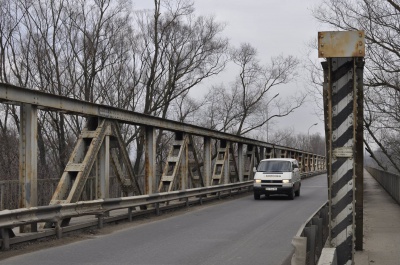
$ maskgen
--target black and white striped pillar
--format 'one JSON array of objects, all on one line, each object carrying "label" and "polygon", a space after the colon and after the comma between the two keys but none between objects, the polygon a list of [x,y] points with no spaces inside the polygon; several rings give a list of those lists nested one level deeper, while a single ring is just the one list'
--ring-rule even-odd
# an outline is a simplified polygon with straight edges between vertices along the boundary
[{"label": "black and white striped pillar", "polygon": [[325,66],[325,90],[325,106],[328,129],[328,149],[329,163],[328,167],[329,189],[329,205],[330,211],[329,233],[330,246],[336,248],[338,260],[338,264],[344,264],[349,265],[354,263],[355,219],[355,157],[357,113],[357,93],[356,58],[329,58]]},{"label": "black and white striped pillar", "polygon": [[357,190],[355,186],[362,187],[363,176],[362,163],[363,135],[362,130],[363,106],[363,86],[362,82],[365,51],[365,31],[327,31],[318,33],[318,57],[328,59],[322,63],[324,71],[324,87],[323,91],[326,140],[328,181],[329,191],[329,246],[336,248],[338,265],[354,265],[354,256],[355,246],[358,250],[362,250],[362,238],[355,241],[356,235],[361,238],[363,229],[362,214],[362,188]]}]

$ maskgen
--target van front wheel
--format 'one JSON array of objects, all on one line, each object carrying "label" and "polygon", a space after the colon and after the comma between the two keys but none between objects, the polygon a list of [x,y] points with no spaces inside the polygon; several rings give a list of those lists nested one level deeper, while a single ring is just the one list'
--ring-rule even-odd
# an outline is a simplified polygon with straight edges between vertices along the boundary
[{"label": "van front wheel", "polygon": [[295,191],[295,196],[300,196],[300,186],[296,192]]},{"label": "van front wheel", "polygon": [[289,194],[287,195],[289,195],[289,199],[292,200],[294,200],[295,194],[294,188],[292,188]]},{"label": "van front wheel", "polygon": [[255,200],[259,200],[260,198],[260,194],[256,192],[254,192],[254,198]]}]

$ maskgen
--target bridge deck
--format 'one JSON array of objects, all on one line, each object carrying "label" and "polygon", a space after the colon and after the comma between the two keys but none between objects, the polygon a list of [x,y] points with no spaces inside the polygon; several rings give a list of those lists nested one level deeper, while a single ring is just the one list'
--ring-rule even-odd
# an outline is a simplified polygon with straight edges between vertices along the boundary
[{"label": "bridge deck", "polygon": [[374,264],[387,265],[400,264],[400,254],[399,250],[400,242],[400,207],[390,196],[366,170],[364,170],[364,251],[357,251],[355,257],[355,265],[361,265]]}]

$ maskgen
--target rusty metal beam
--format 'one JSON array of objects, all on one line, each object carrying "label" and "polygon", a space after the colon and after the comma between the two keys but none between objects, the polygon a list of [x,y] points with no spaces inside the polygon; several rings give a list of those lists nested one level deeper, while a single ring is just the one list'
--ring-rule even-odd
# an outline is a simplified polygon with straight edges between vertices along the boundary
[{"label": "rusty metal beam", "polygon": [[104,142],[101,147],[99,152],[98,163],[98,169],[97,184],[98,188],[97,189],[98,193],[96,197],[98,199],[102,199],[109,198],[109,188],[110,182],[109,184],[110,174],[110,136],[106,134],[104,141]]},{"label": "rusty metal beam", "polygon": [[239,182],[242,182],[244,179],[244,162],[243,149],[243,145],[244,144],[240,143],[238,145],[238,174]]},{"label": "rusty metal beam", "polygon": [[[219,139],[231,142],[241,142],[245,144],[272,148],[274,145],[265,142],[255,140],[248,138],[209,129],[199,126],[191,125],[171,120],[164,119],[113,107],[70,98],[51,94],[40,91],[23,88],[8,84],[0,83],[0,102],[4,103],[15,104],[25,103],[35,105],[40,109],[52,111],[59,111],[64,113],[85,116],[99,117],[117,121],[128,124],[141,125],[162,129],[187,133],[193,135],[210,137],[214,139]],[[279,150],[292,150],[303,151],[293,148],[275,145]]]},{"label": "rusty metal beam", "polygon": [[204,137],[204,165],[203,169],[204,181],[206,187],[210,185],[212,174],[211,169],[212,171],[212,167],[211,148],[211,138],[209,137]]},{"label": "rusty metal beam", "polygon": [[156,184],[156,146],[155,141],[156,143],[155,134],[155,129],[154,127],[146,126],[145,129],[145,194],[151,194],[155,192]]},{"label": "rusty metal beam", "polygon": [[[37,121],[37,107],[29,104],[22,104],[20,111],[20,126],[19,157],[19,194],[20,192],[19,201],[19,208],[28,208],[37,206],[37,128],[38,130]],[[20,232],[38,231],[36,225],[30,228],[25,226],[20,226]]]}]

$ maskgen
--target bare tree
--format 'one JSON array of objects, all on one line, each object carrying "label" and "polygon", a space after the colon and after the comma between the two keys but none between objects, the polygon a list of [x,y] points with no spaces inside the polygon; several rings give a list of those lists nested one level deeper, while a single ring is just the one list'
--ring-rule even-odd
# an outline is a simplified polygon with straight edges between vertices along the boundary
[{"label": "bare tree", "polygon": [[[256,49],[247,43],[242,45],[237,49],[232,49],[231,56],[232,61],[238,68],[238,74],[236,78],[232,83],[231,90],[227,90],[224,86],[214,88],[208,98],[208,107],[207,112],[212,114],[212,119],[217,119],[217,121],[210,120],[210,127],[215,127],[220,130],[234,133],[238,135],[244,135],[262,127],[273,119],[286,116],[291,113],[302,105],[305,99],[305,95],[299,95],[289,98],[279,97],[278,89],[280,85],[287,84],[295,78],[296,74],[295,70],[298,64],[298,60],[291,56],[285,57],[283,56],[273,57],[269,64],[263,65],[258,61]],[[213,124],[220,124],[216,126]]]},{"label": "bare tree", "polygon": [[[164,118],[168,117],[173,101],[183,95],[206,78],[219,73],[224,69],[226,60],[227,39],[221,37],[220,35],[224,27],[212,17],[196,17],[194,13],[193,2],[184,0],[176,1],[169,1],[155,0],[153,14],[141,12],[137,14],[137,23],[141,38],[140,48],[142,54],[141,61],[143,73],[141,79],[143,90],[142,100],[143,104],[141,111],[144,113]],[[135,163],[135,169],[138,173],[143,152],[143,132],[139,129],[136,139],[138,157]],[[157,142],[160,142],[161,132]]]},{"label": "bare tree", "polygon": [[315,133],[311,135],[300,133],[296,134],[294,128],[287,128],[276,131],[273,134],[270,142],[279,145],[288,146],[302,150],[308,151],[314,153],[314,154],[325,155],[325,139],[319,133]]}]

